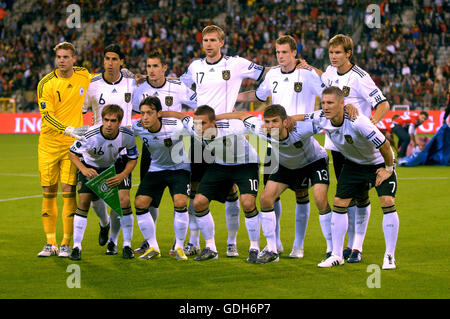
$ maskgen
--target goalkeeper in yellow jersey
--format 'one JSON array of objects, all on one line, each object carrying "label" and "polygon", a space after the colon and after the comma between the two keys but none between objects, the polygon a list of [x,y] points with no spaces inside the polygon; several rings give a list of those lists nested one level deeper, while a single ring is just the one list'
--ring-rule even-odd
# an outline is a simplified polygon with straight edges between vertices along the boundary
[{"label": "goalkeeper in yellow jersey", "polygon": [[[62,257],[68,257],[70,253],[69,247],[73,232],[73,217],[77,207],[75,190],[77,169],[73,163],[69,160],[68,153],[71,145],[84,134],[82,108],[86,92],[92,76],[85,68],[74,66],[76,60],[75,49],[71,43],[61,42],[54,49],[56,56],[56,69],[44,77],[39,83],[37,89],[38,100],[42,121],[38,149],[38,162],[41,185],[43,189],[42,212],[42,219],[47,242],[44,248],[37,256],[42,257],[48,257],[54,255]],[[61,186],[63,201],[62,217],[63,221],[63,239],[59,250],[56,239],[56,226],[58,210],[56,202],[59,182]]]}]

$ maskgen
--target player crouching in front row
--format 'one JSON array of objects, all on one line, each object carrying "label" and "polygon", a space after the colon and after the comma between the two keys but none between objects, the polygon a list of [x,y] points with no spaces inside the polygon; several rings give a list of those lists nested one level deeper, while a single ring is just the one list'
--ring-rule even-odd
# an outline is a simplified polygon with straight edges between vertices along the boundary
[{"label": "player crouching in front row", "polygon": [[87,224],[87,216],[91,202],[96,196],[91,189],[87,187],[86,183],[103,171],[115,163],[121,151],[125,148],[127,153],[128,161],[124,168],[116,167],[117,175],[106,180],[106,184],[110,188],[118,186],[119,190],[119,196],[123,214],[121,221],[123,232],[123,257],[129,259],[135,257],[131,248],[131,242],[133,230],[133,216],[130,204],[129,193],[131,186],[131,181],[130,174],[136,165],[138,156],[135,139],[132,131],[125,127],[120,126],[124,114],[121,107],[115,104],[111,104],[104,107],[102,111],[102,124],[91,127],[83,137],[81,141],[76,141],[70,149],[69,158],[79,170],[78,176],[78,180],[82,184],[78,191],[79,195],[78,206],[74,218],[73,248],[69,258],[72,260],[81,260],[81,244]]}]

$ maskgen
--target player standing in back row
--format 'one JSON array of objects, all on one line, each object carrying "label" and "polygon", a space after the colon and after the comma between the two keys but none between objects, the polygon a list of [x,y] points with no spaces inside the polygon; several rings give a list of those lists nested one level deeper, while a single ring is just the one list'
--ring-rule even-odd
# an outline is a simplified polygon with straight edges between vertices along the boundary
[{"label": "player standing in back row", "polygon": [[[324,73],[314,68],[321,76],[323,82],[327,87],[334,86],[338,87],[343,91],[345,99],[345,104],[351,104],[357,107],[361,113],[368,117],[371,121],[375,125],[383,118],[390,108],[389,104],[382,92],[376,85],[368,73],[363,70],[358,66],[351,62],[354,50],[352,38],[345,35],[339,34],[330,39],[328,45],[329,53],[329,57],[331,64]],[[362,257],[362,248],[369,220],[371,208],[368,191],[364,191],[354,197],[348,208],[348,215],[349,223],[347,248],[343,252],[344,259],[348,258],[348,262],[353,263],[360,262]],[[331,141],[327,134],[325,140],[325,148],[331,151],[336,178],[339,178],[345,159]],[[372,109],[376,110],[372,117]]]},{"label": "player standing in back row", "polygon": [[[225,36],[224,32],[219,26],[211,25],[204,28],[202,32],[203,37],[202,42],[206,57],[194,61],[190,64],[186,73],[179,79],[189,87],[195,84],[197,96],[197,105],[207,105],[213,108],[216,115],[232,112],[243,80],[249,78],[257,81],[264,77],[265,72],[265,68],[243,58],[236,56],[232,57],[221,54],[221,48],[224,46]],[[236,244],[239,221],[240,208],[236,185],[234,184],[227,197],[225,205],[225,213],[228,232],[227,249],[227,256],[231,257],[238,256]],[[191,199],[195,195],[200,181],[203,174],[206,169],[206,165],[202,160],[200,163],[201,156],[197,157],[193,156],[192,152],[197,150],[201,151],[202,146],[192,138],[191,141],[191,149],[192,190]]]},{"label": "player standing in back row", "polygon": [[[131,101],[132,93],[136,85],[135,78],[126,74],[122,74],[121,69],[124,63],[125,56],[118,44],[111,44],[104,48],[104,72],[93,77],[88,88],[83,108],[83,112],[87,112],[90,107],[93,113],[93,124],[98,125],[102,123],[102,111],[105,105],[112,104],[119,105],[123,111],[123,118],[121,125],[131,129],[131,122],[132,106]],[[131,210],[124,214],[124,218],[120,219],[118,213],[111,209],[110,218],[107,213],[107,208],[105,203],[102,199],[98,199],[91,202],[92,207],[99,218],[100,224],[99,244],[102,246],[108,243],[106,254],[111,255],[117,254],[117,244],[121,226],[128,228],[127,233],[133,228],[133,216]],[[129,202],[129,190],[131,187],[131,174],[129,179],[125,179],[126,187],[120,190],[120,196]],[[124,149],[118,158],[116,165],[119,169],[123,170],[127,164],[128,158]],[[111,229],[110,235],[108,240],[108,230]]]}]

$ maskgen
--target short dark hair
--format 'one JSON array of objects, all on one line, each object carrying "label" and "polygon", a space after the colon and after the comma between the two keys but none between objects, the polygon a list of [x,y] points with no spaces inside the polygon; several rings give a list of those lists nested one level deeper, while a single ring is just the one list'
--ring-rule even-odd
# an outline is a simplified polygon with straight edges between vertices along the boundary
[{"label": "short dark hair", "polygon": [[194,112],[194,115],[208,115],[208,118],[210,121],[214,121],[216,119],[215,112],[213,108],[207,105],[204,105],[197,107]]},{"label": "short dark hair", "polygon": [[125,57],[124,53],[123,53],[120,45],[116,44],[111,44],[107,46],[106,46],[104,50],[104,55],[106,55],[106,53],[111,52],[118,54],[118,55],[120,59],[124,59]]},{"label": "short dark hair", "polygon": [[263,114],[264,118],[269,117],[267,118],[278,116],[280,116],[281,119],[284,120],[287,118],[287,114],[285,108],[282,106],[278,104],[273,104],[266,107]]},{"label": "short dark hair", "polygon": [[117,114],[117,115],[119,122],[121,122],[123,118],[124,114],[124,112],[122,108],[119,105],[115,104],[109,104],[105,106],[104,107],[102,110],[102,114],[101,112],[102,120],[106,115],[111,114]]},{"label": "short dark hair", "polygon": [[425,115],[428,120],[429,116],[428,112],[424,111],[422,111],[418,114],[420,115],[421,114]]},{"label": "short dark hair", "polygon": [[159,59],[162,65],[166,65],[165,57],[158,51],[154,50],[147,55],[146,60],[150,58],[155,58]]},{"label": "short dark hair", "polygon": [[153,96],[149,96],[145,98],[140,102],[139,108],[140,110],[143,105],[146,105],[153,109],[154,109],[158,112],[162,110],[161,102],[160,101],[158,97]]},{"label": "short dark hair", "polygon": [[343,91],[338,87],[334,86],[330,86],[323,90],[322,95],[322,96],[327,94],[331,94],[335,95],[338,99],[339,101],[344,99],[345,96],[344,95]]}]

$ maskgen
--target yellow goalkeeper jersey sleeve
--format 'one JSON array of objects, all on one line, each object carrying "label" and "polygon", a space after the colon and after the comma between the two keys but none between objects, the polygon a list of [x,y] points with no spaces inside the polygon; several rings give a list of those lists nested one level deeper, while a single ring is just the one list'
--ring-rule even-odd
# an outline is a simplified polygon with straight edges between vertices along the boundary
[{"label": "yellow goalkeeper jersey sleeve", "polygon": [[82,108],[87,89],[92,76],[84,67],[73,67],[73,75],[69,78],[63,78],[58,76],[56,70],[46,75],[39,83],[37,89],[38,100],[40,113],[42,117],[40,143],[47,143],[50,145],[70,145],[74,143],[74,139],[63,135],[65,128],[68,126],[78,127],[83,125],[83,121]]}]

